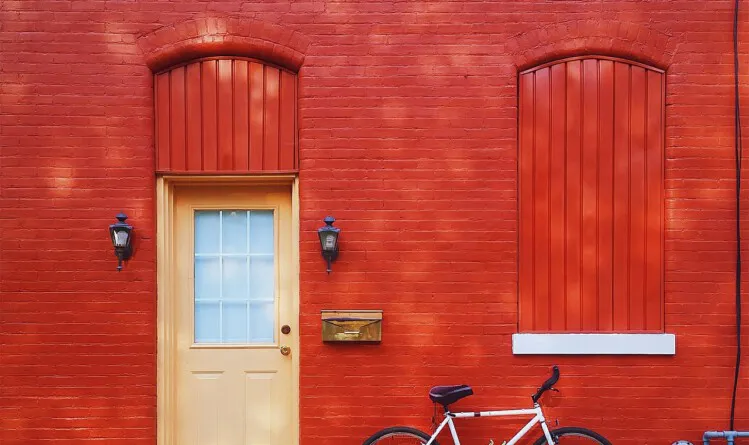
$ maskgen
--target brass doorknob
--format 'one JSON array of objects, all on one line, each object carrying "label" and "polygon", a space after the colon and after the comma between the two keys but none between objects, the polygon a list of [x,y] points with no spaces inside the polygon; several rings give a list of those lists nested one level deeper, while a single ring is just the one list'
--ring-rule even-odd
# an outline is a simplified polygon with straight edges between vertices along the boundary
[{"label": "brass doorknob", "polygon": [[291,348],[285,345],[280,347],[280,351],[282,355],[287,356],[291,353]]}]

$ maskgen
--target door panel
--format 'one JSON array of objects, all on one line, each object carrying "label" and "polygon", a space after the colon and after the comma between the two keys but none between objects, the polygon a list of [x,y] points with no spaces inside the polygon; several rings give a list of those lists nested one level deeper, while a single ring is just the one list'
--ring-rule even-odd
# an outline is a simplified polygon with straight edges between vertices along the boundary
[{"label": "door panel", "polygon": [[175,190],[174,241],[174,259],[176,326],[176,444],[183,445],[286,445],[297,442],[292,436],[293,403],[295,399],[291,356],[281,355],[280,346],[290,346],[293,355],[297,347],[296,329],[285,335],[280,330],[281,324],[296,326],[293,317],[291,246],[291,193],[288,188],[270,187],[180,187]]}]

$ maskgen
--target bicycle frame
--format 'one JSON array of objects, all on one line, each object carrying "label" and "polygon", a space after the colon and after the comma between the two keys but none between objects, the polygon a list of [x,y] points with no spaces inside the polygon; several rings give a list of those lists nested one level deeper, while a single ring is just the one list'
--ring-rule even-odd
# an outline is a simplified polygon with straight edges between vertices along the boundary
[{"label": "bicycle frame", "polygon": [[514,445],[529,431],[538,423],[540,423],[548,444],[554,444],[553,440],[539,404],[535,403],[533,409],[506,410],[479,412],[460,412],[454,413],[447,411],[445,413],[445,419],[441,423],[426,445],[432,445],[435,440],[442,430],[447,426],[449,427],[452,437],[454,445],[460,445],[459,438],[454,423],[453,418],[460,418],[492,417],[505,416],[522,416],[533,415],[532,419],[505,444],[508,445]]}]

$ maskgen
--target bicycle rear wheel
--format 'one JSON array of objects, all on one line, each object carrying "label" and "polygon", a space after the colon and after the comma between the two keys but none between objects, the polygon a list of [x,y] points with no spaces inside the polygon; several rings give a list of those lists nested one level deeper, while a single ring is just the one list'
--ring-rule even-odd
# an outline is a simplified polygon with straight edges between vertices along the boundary
[{"label": "bicycle rear wheel", "polygon": [[[601,435],[591,430],[577,427],[565,427],[553,430],[550,433],[556,444],[561,445],[611,445],[611,442]],[[545,435],[542,435],[533,445],[548,445]]]},{"label": "bicycle rear wheel", "polygon": [[[425,445],[429,440],[431,436],[419,430],[408,427],[390,427],[379,431],[366,440],[362,445]],[[438,445],[436,440],[429,445]]]}]

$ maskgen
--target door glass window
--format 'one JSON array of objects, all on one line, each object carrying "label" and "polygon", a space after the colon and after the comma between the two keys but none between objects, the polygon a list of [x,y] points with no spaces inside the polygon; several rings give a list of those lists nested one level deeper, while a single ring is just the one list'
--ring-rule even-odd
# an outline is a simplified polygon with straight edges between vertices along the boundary
[{"label": "door glass window", "polygon": [[272,210],[212,210],[195,212],[194,271],[194,339],[196,343],[243,344],[273,343],[275,330],[275,301],[274,216]]}]

